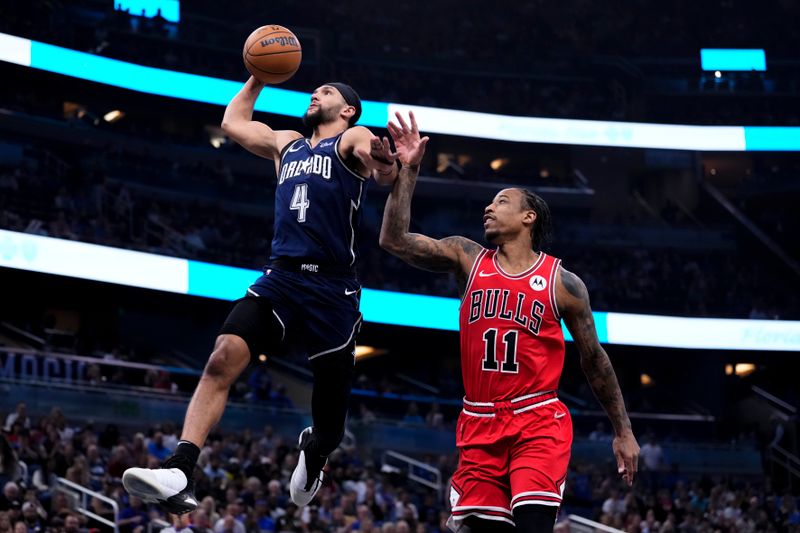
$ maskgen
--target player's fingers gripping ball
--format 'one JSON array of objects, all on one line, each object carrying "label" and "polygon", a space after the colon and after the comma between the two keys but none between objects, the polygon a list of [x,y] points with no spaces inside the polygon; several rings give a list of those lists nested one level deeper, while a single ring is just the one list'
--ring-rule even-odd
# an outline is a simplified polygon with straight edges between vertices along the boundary
[{"label": "player's fingers gripping ball", "polygon": [[291,78],[298,69],[302,58],[302,52],[300,43],[296,36],[287,28],[277,25],[265,25],[253,31],[247,39],[244,46],[243,55],[245,66],[252,75],[261,81],[268,84],[278,84]]}]

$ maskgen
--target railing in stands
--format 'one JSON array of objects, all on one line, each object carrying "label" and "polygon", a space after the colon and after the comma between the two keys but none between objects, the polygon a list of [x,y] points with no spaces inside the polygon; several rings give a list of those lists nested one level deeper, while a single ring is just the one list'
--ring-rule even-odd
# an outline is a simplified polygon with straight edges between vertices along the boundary
[{"label": "railing in stands", "polygon": [[[60,477],[57,477],[56,489],[69,493],[76,497],[78,502],[77,511],[84,515],[112,528],[115,533],[120,532],[117,524],[119,517],[119,508],[117,502],[110,498],[100,493],[87,489],[87,488]],[[110,506],[113,511],[113,521],[99,515],[90,510],[90,498],[95,498]]]},{"label": "railing in stands", "polygon": [[786,481],[790,492],[793,490],[794,482],[800,482],[800,458],[776,444],[770,447],[769,452],[769,457],[771,465],[771,476],[775,478],[775,465],[779,466],[783,468],[787,474]]},{"label": "railing in stands", "polygon": [[160,519],[155,519],[148,522],[147,529],[147,533],[152,533],[160,531],[171,526],[170,522]]},{"label": "railing in stands", "polygon": [[[600,531],[600,532],[615,533],[624,533],[620,530],[577,515],[572,514],[568,516],[566,521],[569,525],[569,533],[592,533]],[[555,531],[560,531],[557,527]]]},{"label": "railing in stands", "polygon": [[[444,488],[442,481],[442,476],[440,470],[434,467],[407,456],[391,450],[387,450],[382,455],[382,469],[402,471],[400,470],[404,468],[409,479],[416,482],[433,489],[437,491],[437,496],[441,499]],[[400,467],[394,465],[400,463]],[[423,473],[428,475],[419,475]]]}]

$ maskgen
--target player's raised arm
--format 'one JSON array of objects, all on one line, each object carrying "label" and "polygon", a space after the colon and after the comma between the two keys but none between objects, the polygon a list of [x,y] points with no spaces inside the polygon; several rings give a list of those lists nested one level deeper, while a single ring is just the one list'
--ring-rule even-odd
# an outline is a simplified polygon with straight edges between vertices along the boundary
[{"label": "player's raised arm", "polygon": [[609,358],[598,339],[586,287],[579,277],[561,267],[556,290],[556,297],[559,311],[573,337],[581,359],[581,367],[595,395],[608,415],[614,430],[614,437],[612,446],[618,465],[618,471],[630,486],[638,466],[639,446],[634,436],[616,375]]},{"label": "player's raised arm", "polygon": [[478,244],[464,237],[455,236],[437,240],[424,235],[409,232],[411,198],[414,190],[419,169],[429,137],[421,137],[412,112],[409,127],[398,112],[397,116],[399,125],[389,122],[388,128],[397,149],[396,155],[402,165],[385,207],[379,243],[381,247],[411,265],[419,268],[436,272],[453,272],[457,274],[468,273],[481,248]]},{"label": "player's raised arm", "polygon": [[371,133],[369,129],[362,126],[356,126],[349,129],[343,137],[340,147],[343,156],[347,156],[351,152],[357,157],[367,174],[370,174],[377,183],[384,186],[392,184],[398,175],[398,169],[396,164],[397,154],[392,151],[387,137],[381,139]]},{"label": "player's raised arm", "polygon": [[264,158],[275,160],[279,160],[281,151],[289,142],[302,136],[299,132],[291,130],[274,130],[264,123],[252,120],[255,103],[264,86],[262,82],[251,76],[240,91],[231,101],[226,108],[221,126],[226,135],[249,151]]}]

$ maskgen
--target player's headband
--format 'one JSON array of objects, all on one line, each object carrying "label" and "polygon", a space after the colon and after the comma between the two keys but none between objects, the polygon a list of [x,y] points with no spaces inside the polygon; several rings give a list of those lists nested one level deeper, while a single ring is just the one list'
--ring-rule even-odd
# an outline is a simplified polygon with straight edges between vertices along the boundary
[{"label": "player's headband", "polygon": [[343,97],[347,104],[355,108],[355,113],[348,122],[351,126],[355,124],[361,116],[362,110],[361,101],[359,96],[351,86],[347,84],[339,82],[332,82],[324,84],[336,88]]}]

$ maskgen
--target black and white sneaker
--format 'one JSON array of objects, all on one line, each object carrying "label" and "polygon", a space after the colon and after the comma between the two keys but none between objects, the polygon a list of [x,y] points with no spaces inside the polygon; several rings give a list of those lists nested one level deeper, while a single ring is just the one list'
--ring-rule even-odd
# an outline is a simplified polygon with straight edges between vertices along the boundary
[{"label": "black and white sneaker", "polygon": [[183,471],[177,468],[161,468],[157,469],[129,468],[124,473],[122,479],[123,484],[128,493],[139,497],[145,502],[158,504],[166,511],[173,514],[182,514],[190,512],[196,509],[198,505],[193,493],[193,480],[187,478]]},{"label": "black and white sneaker", "polygon": [[299,507],[307,505],[311,502],[321,487],[323,479],[323,469],[327,462],[327,458],[319,456],[312,445],[313,437],[313,427],[308,427],[300,433],[298,447],[300,451],[297,464],[290,481],[290,495],[293,502]]}]

